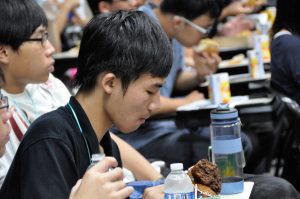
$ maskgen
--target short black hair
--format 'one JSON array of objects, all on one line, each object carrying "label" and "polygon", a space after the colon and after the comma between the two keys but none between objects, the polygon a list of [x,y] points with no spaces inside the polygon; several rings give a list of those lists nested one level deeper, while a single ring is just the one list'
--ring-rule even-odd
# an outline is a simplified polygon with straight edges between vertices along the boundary
[{"label": "short black hair", "polygon": [[223,0],[163,0],[161,4],[160,5],[160,10],[164,13],[168,13],[176,15],[181,16],[190,20],[193,20],[204,14],[208,14],[211,18],[215,19],[219,18],[220,15],[223,8],[224,4]]},{"label": "short black hair", "polygon": [[276,15],[274,23],[272,29],[272,34],[276,34],[278,32],[282,29],[285,29],[299,36],[300,36],[300,25],[299,21],[300,17],[300,1],[298,0],[277,0],[276,11]]},{"label": "short black hair", "polygon": [[18,50],[22,43],[31,36],[36,29],[41,25],[46,27],[48,26],[47,19],[41,7],[33,0],[0,0],[0,44],[10,46],[14,50]]},{"label": "short black hair", "polygon": [[156,77],[166,77],[168,74],[172,65],[172,50],[170,42],[165,33],[159,25],[144,13],[140,11],[118,11],[109,13],[97,15],[87,25],[84,30],[78,58],[78,70],[75,79],[75,86],[79,86],[81,91],[87,92],[94,89],[98,75],[103,72],[111,72],[121,79],[124,93],[125,93],[130,83],[138,78],[143,74],[150,74]]},{"label": "short black hair", "polygon": [[87,0],[88,2],[88,4],[94,16],[95,15],[100,13],[100,12],[98,8],[98,4],[102,1],[110,3],[110,4],[113,3],[113,0]]}]

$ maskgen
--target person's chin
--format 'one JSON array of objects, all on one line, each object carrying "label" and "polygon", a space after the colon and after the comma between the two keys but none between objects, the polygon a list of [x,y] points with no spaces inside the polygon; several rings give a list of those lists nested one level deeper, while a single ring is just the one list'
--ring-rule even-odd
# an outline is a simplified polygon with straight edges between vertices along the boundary
[{"label": "person's chin", "polygon": [[126,134],[128,134],[136,130],[140,127],[141,124],[140,124],[138,125],[137,125],[125,128],[120,129],[121,131],[122,132]]},{"label": "person's chin", "polygon": [[40,76],[41,77],[38,82],[35,83],[44,83],[48,81],[49,79],[49,77],[50,73],[48,72]]},{"label": "person's chin", "polygon": [[54,65],[52,65],[48,67],[48,69],[49,73],[50,73],[54,72],[55,68]]}]

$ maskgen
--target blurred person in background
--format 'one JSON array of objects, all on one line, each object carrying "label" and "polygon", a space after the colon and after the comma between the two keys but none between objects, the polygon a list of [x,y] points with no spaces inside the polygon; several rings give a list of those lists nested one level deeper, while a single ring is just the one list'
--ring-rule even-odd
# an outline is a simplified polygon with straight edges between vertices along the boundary
[{"label": "blurred person in background", "polygon": [[[300,14],[299,10],[300,6],[300,1],[296,0],[277,0],[275,21],[271,30],[271,62],[270,66],[271,76],[271,87],[275,92],[276,95],[282,96],[286,96],[294,100],[300,106],[300,24],[299,22]],[[289,128],[288,132],[296,132],[289,135],[289,141],[286,146],[285,152],[282,158],[284,161],[284,165],[280,172],[281,176],[291,182],[300,191],[300,171],[299,169],[300,165],[299,158],[300,154],[299,149],[300,141],[297,127],[290,127],[290,125],[287,127]],[[289,121],[293,121],[297,122],[298,120],[292,115],[288,115]],[[293,105],[294,112],[299,111],[299,107]],[[284,131],[278,133],[279,138]],[[277,146],[282,145],[281,139]]]},{"label": "blurred person in background", "polygon": [[[80,34],[82,27],[86,24],[89,19],[89,15],[87,17],[83,11],[78,11],[79,7],[84,7],[84,1],[76,0],[65,0],[61,2],[57,0],[36,0],[43,9],[46,14],[49,25],[48,29],[49,33],[49,39],[53,45],[56,50],[56,52],[60,52],[66,49],[65,45],[66,39],[63,34],[66,30],[70,24],[76,25],[78,34]],[[70,46],[73,47],[75,46]]]},{"label": "blurred person in background", "polygon": [[118,10],[122,10],[137,9],[137,8],[145,3],[145,0],[87,0],[91,10],[94,15],[101,13],[105,13]]},{"label": "blurred person in background", "polygon": [[297,20],[300,18],[300,14],[299,10],[300,6],[300,1],[294,0],[277,0],[277,4],[276,8],[277,12],[275,20],[272,28],[271,55],[271,85],[274,89],[283,94],[293,99],[300,105],[300,24]]}]

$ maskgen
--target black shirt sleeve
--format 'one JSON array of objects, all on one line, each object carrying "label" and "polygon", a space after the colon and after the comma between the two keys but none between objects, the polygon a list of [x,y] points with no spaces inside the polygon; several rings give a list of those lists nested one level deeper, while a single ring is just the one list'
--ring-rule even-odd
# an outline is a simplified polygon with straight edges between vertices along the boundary
[{"label": "black shirt sleeve", "polygon": [[66,199],[69,197],[69,193],[71,189],[75,184],[79,178],[79,175],[77,171],[72,151],[62,140],[58,139],[46,139],[48,140],[43,140],[30,146],[27,150],[23,152],[21,160],[22,164],[21,170],[21,174],[20,178],[27,180],[22,180],[20,184],[20,192],[21,198],[28,199],[28,198],[35,199]]}]

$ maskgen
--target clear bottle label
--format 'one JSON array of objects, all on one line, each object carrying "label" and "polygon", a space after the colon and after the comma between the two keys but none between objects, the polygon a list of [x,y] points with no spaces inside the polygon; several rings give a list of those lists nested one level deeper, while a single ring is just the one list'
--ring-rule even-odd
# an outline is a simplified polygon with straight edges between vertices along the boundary
[{"label": "clear bottle label", "polygon": [[216,154],[229,154],[241,152],[242,150],[241,138],[235,138],[237,139],[219,140],[213,139],[212,142],[212,152]]},{"label": "clear bottle label", "polygon": [[190,193],[165,193],[164,199],[194,199],[194,193],[192,192],[188,192]]}]

